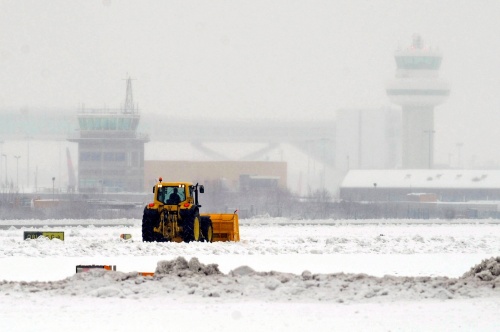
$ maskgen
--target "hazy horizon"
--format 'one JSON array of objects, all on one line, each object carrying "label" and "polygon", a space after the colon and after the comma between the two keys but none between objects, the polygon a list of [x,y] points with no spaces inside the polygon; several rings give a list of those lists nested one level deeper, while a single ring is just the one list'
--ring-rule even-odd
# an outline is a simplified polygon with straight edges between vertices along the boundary
[{"label": "hazy horizon", "polygon": [[500,122],[500,48],[499,31],[500,1],[484,1],[479,4],[463,1],[284,1],[118,1],[32,1],[0,2],[0,110],[13,109],[76,109],[82,104],[91,107],[120,107],[124,98],[126,75],[133,77],[134,99],[144,115],[161,113],[173,116],[244,120],[275,119],[332,119],[335,111],[342,108],[364,108],[399,107],[390,103],[385,91],[385,83],[395,75],[394,51],[409,45],[414,34],[421,34],[425,45],[440,49],[444,56],[439,76],[451,84],[450,98],[435,109],[435,163],[446,164],[450,158],[457,158],[457,143],[463,143],[462,156],[464,163],[479,165],[500,165],[500,153],[493,142],[500,140],[496,124]]}]

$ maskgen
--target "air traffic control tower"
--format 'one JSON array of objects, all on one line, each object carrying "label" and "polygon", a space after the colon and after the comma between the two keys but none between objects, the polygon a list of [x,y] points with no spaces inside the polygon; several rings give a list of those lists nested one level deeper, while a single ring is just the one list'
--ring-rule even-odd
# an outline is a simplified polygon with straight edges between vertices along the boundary
[{"label": "air traffic control tower", "polygon": [[83,106],[78,112],[79,137],[67,139],[78,144],[78,192],[143,192],[144,184],[144,144],[149,140],[147,136],[136,132],[139,123],[140,117],[137,105],[134,106],[131,81],[129,77],[126,81],[126,97],[125,102],[120,109],[87,109]]},{"label": "air traffic control tower", "polygon": [[396,77],[387,84],[387,94],[392,102],[402,106],[402,169],[423,169],[432,168],[434,163],[434,107],[447,99],[450,91],[448,84],[439,78],[438,74],[442,59],[440,51],[424,47],[420,36],[414,35],[412,44],[408,49],[395,51],[395,58],[397,66]]}]

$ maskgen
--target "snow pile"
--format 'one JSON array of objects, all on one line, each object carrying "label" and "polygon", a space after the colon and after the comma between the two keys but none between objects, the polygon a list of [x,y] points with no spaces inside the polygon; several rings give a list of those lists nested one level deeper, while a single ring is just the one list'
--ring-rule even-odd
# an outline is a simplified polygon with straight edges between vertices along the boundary
[{"label": "snow pile", "polygon": [[476,278],[482,281],[490,282],[495,289],[496,285],[500,286],[500,256],[498,257],[492,257],[489,259],[484,260],[479,264],[471,268],[468,272],[464,274],[462,278],[467,279]]},{"label": "snow pile", "polygon": [[195,274],[203,275],[207,275],[222,274],[219,270],[217,264],[210,264],[206,265],[199,262],[198,258],[192,258],[189,262],[183,257],[178,257],[177,259],[169,261],[162,261],[158,262],[157,267],[155,271],[155,275],[171,275],[173,274],[179,277],[191,277]]},{"label": "snow pile", "polygon": [[128,273],[95,269],[88,272],[78,273],[66,279],[53,282],[0,282],[0,293],[7,295],[14,292],[29,293],[46,293],[63,296],[82,296],[104,298],[133,298],[164,297],[183,298],[187,296],[194,296],[208,298],[222,298],[226,301],[248,300],[310,302],[326,302],[343,303],[379,301],[391,302],[408,300],[482,298],[500,295],[499,256],[485,261],[474,267],[461,278],[433,277],[399,277],[393,276],[375,277],[364,274],[348,274],[344,273],[324,274],[313,274],[306,270],[301,275],[273,271],[267,272],[257,272],[247,266],[242,266],[224,274],[220,272],[216,264],[202,264],[196,257],[188,261],[182,256],[170,261],[158,261],[154,277],[144,277],[135,271]]}]

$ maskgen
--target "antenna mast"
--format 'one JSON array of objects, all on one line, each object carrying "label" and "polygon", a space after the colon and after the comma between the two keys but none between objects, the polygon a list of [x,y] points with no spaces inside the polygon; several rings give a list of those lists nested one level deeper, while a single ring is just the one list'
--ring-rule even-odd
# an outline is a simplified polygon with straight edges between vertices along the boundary
[{"label": "antenna mast", "polygon": [[126,80],[127,81],[126,86],[126,97],[123,112],[127,114],[131,114],[135,113],[135,109],[133,101],[132,84],[132,80],[129,76]]}]

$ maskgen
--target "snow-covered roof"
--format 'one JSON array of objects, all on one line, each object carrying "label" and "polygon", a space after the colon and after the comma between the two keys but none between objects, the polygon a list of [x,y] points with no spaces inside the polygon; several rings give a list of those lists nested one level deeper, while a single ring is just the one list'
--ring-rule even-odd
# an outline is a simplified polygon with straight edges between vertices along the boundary
[{"label": "snow-covered roof", "polygon": [[379,188],[437,188],[460,189],[500,189],[500,170],[446,170],[430,169],[422,170],[350,170],[341,184],[341,188],[374,188],[375,186]]}]

